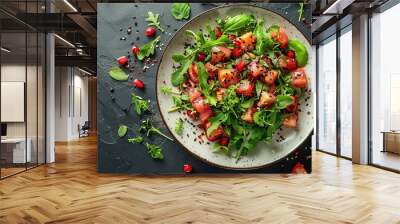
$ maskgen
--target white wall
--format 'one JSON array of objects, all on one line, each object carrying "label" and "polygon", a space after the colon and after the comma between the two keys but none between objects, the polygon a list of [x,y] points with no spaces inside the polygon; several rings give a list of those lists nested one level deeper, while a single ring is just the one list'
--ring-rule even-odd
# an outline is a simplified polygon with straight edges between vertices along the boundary
[{"label": "white wall", "polygon": [[55,141],[67,141],[79,138],[78,125],[83,125],[85,121],[88,121],[88,78],[81,72],[78,69],[70,67],[56,67],[55,100],[55,125],[56,129],[55,136]]}]

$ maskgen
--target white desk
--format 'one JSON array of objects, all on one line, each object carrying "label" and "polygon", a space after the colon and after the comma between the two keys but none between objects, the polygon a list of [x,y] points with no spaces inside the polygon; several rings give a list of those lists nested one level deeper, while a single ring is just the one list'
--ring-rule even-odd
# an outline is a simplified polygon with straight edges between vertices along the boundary
[{"label": "white desk", "polygon": [[[32,143],[30,138],[27,138],[27,142],[28,144],[26,144],[25,139],[26,138],[2,138],[1,141],[2,147],[13,147],[12,150],[13,151],[12,156],[12,163],[20,163],[31,162],[31,147]],[[25,145],[28,145],[27,146],[25,152]]]}]

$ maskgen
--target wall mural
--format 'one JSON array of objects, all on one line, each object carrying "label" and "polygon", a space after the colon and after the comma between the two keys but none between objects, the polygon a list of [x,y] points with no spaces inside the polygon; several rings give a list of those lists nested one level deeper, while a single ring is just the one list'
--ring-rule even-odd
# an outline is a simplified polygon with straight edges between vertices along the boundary
[{"label": "wall mural", "polygon": [[313,129],[313,116],[311,60],[311,10],[309,5],[300,3],[216,4],[208,3],[100,3],[98,7],[98,165],[99,172],[110,173],[172,174],[189,173],[302,173],[311,172],[311,136]]}]

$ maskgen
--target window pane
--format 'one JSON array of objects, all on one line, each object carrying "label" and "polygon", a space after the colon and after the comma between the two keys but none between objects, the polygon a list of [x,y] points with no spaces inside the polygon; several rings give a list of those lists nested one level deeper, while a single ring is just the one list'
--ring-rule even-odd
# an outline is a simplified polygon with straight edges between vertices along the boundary
[{"label": "window pane", "polygon": [[341,134],[341,138],[340,136],[341,144],[341,155],[351,158],[352,156],[352,34],[351,30],[341,35],[340,40],[340,70],[341,68],[340,77],[340,110]]},{"label": "window pane", "polygon": [[[371,127],[372,141],[372,163],[387,167],[394,169],[400,170],[400,107],[399,103],[400,85],[400,72],[398,68],[398,53],[400,50],[400,45],[396,44],[400,38],[400,34],[397,29],[393,29],[393,27],[398,27],[398,21],[400,21],[400,3],[392,8],[380,14],[374,15],[371,21],[372,31],[372,55],[371,53],[372,60],[371,89],[372,87],[371,106],[371,119],[372,123]],[[387,131],[387,134],[382,133]]]},{"label": "window pane", "polygon": [[319,46],[318,51],[318,98],[318,148],[327,152],[336,153],[336,41],[334,36],[333,40]]}]

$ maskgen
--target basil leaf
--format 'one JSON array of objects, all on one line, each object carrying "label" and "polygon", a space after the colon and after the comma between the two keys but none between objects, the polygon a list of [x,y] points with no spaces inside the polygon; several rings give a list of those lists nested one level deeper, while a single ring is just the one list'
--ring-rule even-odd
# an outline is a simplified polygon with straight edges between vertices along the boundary
[{"label": "basil leaf", "polygon": [[293,98],[289,96],[285,95],[278,95],[276,98],[275,107],[278,109],[284,109],[288,106],[292,104],[293,104]]},{"label": "basil leaf", "polygon": [[189,19],[190,15],[190,13],[191,9],[189,4],[187,3],[175,3],[172,5],[171,12],[172,16],[177,20]]},{"label": "basil leaf", "polygon": [[126,125],[120,125],[118,131],[118,136],[121,138],[125,136],[127,132],[128,128]]},{"label": "basil leaf", "polygon": [[111,75],[109,76],[115,80],[120,81],[124,81],[128,80],[129,76],[129,75],[125,73],[125,71],[118,67],[113,67],[109,70],[108,74]]},{"label": "basil leaf", "polygon": [[192,59],[188,59],[182,62],[181,67],[174,71],[171,76],[171,81],[174,86],[178,86],[183,83],[186,79],[186,77],[185,75],[189,67],[192,63],[194,59],[194,57],[190,58]]},{"label": "basil leaf", "polygon": [[137,56],[137,57],[139,60],[143,60],[145,58],[151,56],[155,53],[155,47],[158,42],[159,42],[160,38],[160,35],[153,40],[149,42],[141,47],[139,52]]},{"label": "basil leaf", "polygon": [[241,14],[233,17],[227,17],[224,24],[223,25],[223,32],[225,33],[229,33],[238,32],[248,28],[251,28],[255,23],[255,19],[253,15],[245,14]]},{"label": "basil leaf", "polygon": [[297,63],[298,67],[302,67],[306,65],[308,61],[308,52],[305,46],[304,45],[300,40],[296,39],[290,39],[288,45],[289,50],[293,50],[295,52],[295,56]]}]

